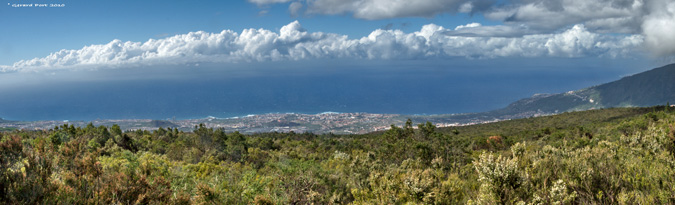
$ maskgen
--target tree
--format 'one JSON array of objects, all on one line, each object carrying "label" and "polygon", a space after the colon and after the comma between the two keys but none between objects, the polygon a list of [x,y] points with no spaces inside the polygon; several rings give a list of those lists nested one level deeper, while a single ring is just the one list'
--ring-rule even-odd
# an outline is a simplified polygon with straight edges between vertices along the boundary
[{"label": "tree", "polygon": [[223,148],[224,150],[228,138],[222,128],[220,129],[216,129],[213,134],[212,137],[213,146],[219,151],[223,151]]},{"label": "tree", "polygon": [[435,128],[437,127],[430,122],[428,120],[426,123],[422,124],[418,124],[418,128],[423,137],[426,138],[431,137],[435,132]]},{"label": "tree", "polygon": [[408,137],[412,137],[414,134],[413,124],[411,119],[407,119],[407,120],[404,127],[404,135]]},{"label": "tree", "polygon": [[[207,128],[203,123],[200,123],[198,127],[196,125],[194,132],[197,136],[198,142],[201,146],[202,147],[206,148],[210,147],[213,142],[213,140],[212,136],[214,132],[215,131],[211,128]],[[203,150],[201,151],[205,151],[207,150]]]},{"label": "tree", "polygon": [[391,124],[391,128],[384,133],[385,138],[388,139],[402,139],[404,135],[404,130],[401,128],[400,128],[393,124]]},{"label": "tree", "polygon": [[122,134],[119,141],[117,142],[118,146],[133,152],[136,152],[137,150],[136,146],[134,144],[133,139],[126,134]]},{"label": "tree", "polygon": [[110,130],[111,134],[111,136],[116,137],[122,136],[122,132],[123,133],[119,125],[115,124],[113,124]]},{"label": "tree", "polygon": [[237,131],[227,137],[226,146],[226,151],[232,161],[240,161],[247,152],[248,145],[247,147],[246,142],[246,140],[244,136]]}]

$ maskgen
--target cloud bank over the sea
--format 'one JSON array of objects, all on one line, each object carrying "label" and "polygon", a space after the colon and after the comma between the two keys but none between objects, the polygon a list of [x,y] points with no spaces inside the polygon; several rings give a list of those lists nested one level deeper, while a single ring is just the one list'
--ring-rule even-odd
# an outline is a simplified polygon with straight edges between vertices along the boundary
[{"label": "cloud bank over the sea", "polygon": [[[556,33],[546,34],[526,34],[530,31],[505,28],[498,26],[484,26],[474,23],[452,29],[432,24],[425,25],[419,31],[408,33],[398,30],[374,30],[367,36],[351,40],[345,35],[333,33],[310,32],[303,28],[297,20],[284,26],[278,31],[262,29],[246,29],[239,33],[231,30],[225,30],[219,33],[211,33],[200,31],[140,42],[113,40],[107,44],[91,45],[75,50],[61,50],[44,57],[18,61],[12,65],[0,67],[3,72],[83,68],[134,66],[214,62],[234,63],[243,62],[290,61],[310,59],[440,59],[456,57],[477,58],[520,57],[611,57],[624,56],[640,49],[646,38],[641,35],[610,35],[592,32],[582,24],[575,25]],[[509,34],[505,36],[494,36],[495,33]]]},{"label": "cloud bank over the sea", "polygon": [[[350,15],[355,18],[370,20],[411,17],[433,17],[440,14],[469,13],[482,15],[491,20],[502,22],[501,26],[476,28],[470,35],[476,35],[483,36],[488,33],[504,32],[492,36],[507,36],[531,34],[548,34],[557,32],[562,28],[567,28],[577,25],[583,25],[586,30],[595,33],[620,34],[639,34],[644,36],[645,42],[644,46],[654,55],[660,57],[675,55],[675,35],[673,35],[675,28],[675,1],[669,0],[518,0],[498,2],[491,0],[427,0],[405,1],[371,0],[294,0],[289,7],[294,17],[303,13],[309,15]],[[261,5],[292,2],[290,0],[282,1],[272,1],[248,0]],[[305,5],[305,10],[300,12],[301,5]]]}]

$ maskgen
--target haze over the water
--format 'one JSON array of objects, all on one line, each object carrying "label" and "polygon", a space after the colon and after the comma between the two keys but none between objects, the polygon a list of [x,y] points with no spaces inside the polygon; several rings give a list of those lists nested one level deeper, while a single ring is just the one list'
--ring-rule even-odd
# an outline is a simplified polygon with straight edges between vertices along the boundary
[{"label": "haze over the water", "polygon": [[[150,0],[91,1],[67,0],[55,7],[30,7],[16,1],[0,7],[0,82],[0,118],[19,120],[90,120],[100,118],[200,118],[208,116],[227,117],[275,112],[319,113],[324,111],[418,114],[481,112],[503,107],[516,100],[538,93],[565,92],[615,80],[621,77],[673,62],[675,47],[675,2],[664,0],[604,1],[560,0],[521,1],[446,0],[388,1],[362,0],[268,0],[173,2]],[[33,3],[54,3],[46,0],[39,0]]]},{"label": "haze over the water", "polygon": [[[493,69],[491,64],[481,65],[474,61],[458,60],[469,65],[449,65],[412,61],[393,66],[388,62],[346,63],[316,67],[312,64],[239,64],[227,71],[222,70],[221,64],[196,66],[154,67],[136,70],[130,69],[116,69],[100,71],[58,71],[51,73],[12,73],[1,75],[0,78],[20,75],[24,78],[4,85],[0,90],[4,97],[0,99],[0,112],[5,119],[24,120],[80,120],[140,118],[144,119],[191,118],[203,118],[207,116],[228,117],[278,112],[317,113],[328,111],[415,114],[433,114],[479,112],[500,108],[518,99],[530,96],[535,93],[552,93],[578,89],[617,79],[622,75],[633,71],[632,66],[619,64],[595,65],[586,65],[573,69],[557,66],[545,66],[553,59],[528,65],[503,59],[489,61],[500,61],[503,69]],[[27,79],[40,81],[32,84],[18,82]],[[14,83],[23,85],[14,87]],[[515,62],[520,67],[513,67]]]}]

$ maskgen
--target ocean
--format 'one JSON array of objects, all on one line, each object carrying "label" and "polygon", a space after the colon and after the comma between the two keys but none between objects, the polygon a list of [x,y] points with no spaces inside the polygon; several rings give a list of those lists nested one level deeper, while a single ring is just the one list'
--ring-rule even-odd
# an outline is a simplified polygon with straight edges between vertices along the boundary
[{"label": "ocean", "polygon": [[565,92],[619,79],[628,70],[595,68],[563,69],[552,67],[496,68],[490,65],[476,65],[421,64],[412,63],[395,66],[371,65],[367,64],[326,66],[317,69],[307,65],[296,67],[292,64],[279,67],[273,63],[252,68],[245,64],[232,68],[223,68],[218,65],[180,65],[171,67],[139,68],[0,74],[0,87],[0,118],[26,121],[47,120],[142,119],[185,119],[204,118],[208,116],[223,118],[256,114],[290,112],[312,114],[324,112],[358,112],[404,114],[439,114],[481,112],[501,108],[517,100],[538,93],[552,93]]}]

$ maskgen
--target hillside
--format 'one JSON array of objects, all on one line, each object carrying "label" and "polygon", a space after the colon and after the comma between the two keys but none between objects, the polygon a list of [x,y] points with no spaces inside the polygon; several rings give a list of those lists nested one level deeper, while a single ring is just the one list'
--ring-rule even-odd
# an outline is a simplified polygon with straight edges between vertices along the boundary
[{"label": "hillside", "polygon": [[556,94],[537,94],[529,98],[522,99],[512,103],[504,108],[486,112],[476,113],[450,114],[427,116],[408,116],[415,122],[431,121],[437,123],[458,123],[462,124],[473,123],[481,123],[494,121],[542,116],[567,112],[619,107],[646,107],[666,104],[670,102],[675,102],[675,63],[627,77],[608,83],[579,90]]},{"label": "hillside", "polygon": [[675,64],[671,64],[665,66],[623,78],[619,80],[604,84],[570,92],[555,94],[537,94],[529,98],[522,99],[515,102],[502,109],[479,113],[472,113],[449,115],[426,116],[412,117],[417,121],[421,121],[428,120],[436,122],[444,122],[477,123],[494,120],[514,119],[576,111],[617,107],[645,107],[659,105],[664,105],[670,102],[675,102]]},{"label": "hillside", "polygon": [[245,135],[200,126],[191,132],[183,132],[176,129],[145,131],[122,132],[119,127],[89,126],[83,127],[63,126],[47,131],[22,131],[0,132],[0,198],[2,204],[331,204],[648,204],[675,204],[675,143],[675,112],[664,106],[645,108],[623,108],[603,109],[437,130],[432,124],[406,125],[383,132],[360,135],[317,135],[309,133],[264,133]]},{"label": "hillside", "polygon": [[[597,102],[604,107],[633,106],[650,106],[660,104],[664,104],[667,102],[675,102],[675,64],[669,65],[624,78],[620,80],[598,86],[591,89],[597,93]],[[588,94],[594,94],[592,92]]]},{"label": "hillside", "polygon": [[555,113],[593,109],[601,108],[620,107],[642,107],[659,105],[663,105],[669,102],[675,102],[675,63],[623,78],[619,80],[612,82],[592,87],[570,92],[550,95],[539,95],[535,96],[515,102],[505,108],[490,113],[497,115],[511,115],[521,113]]}]

